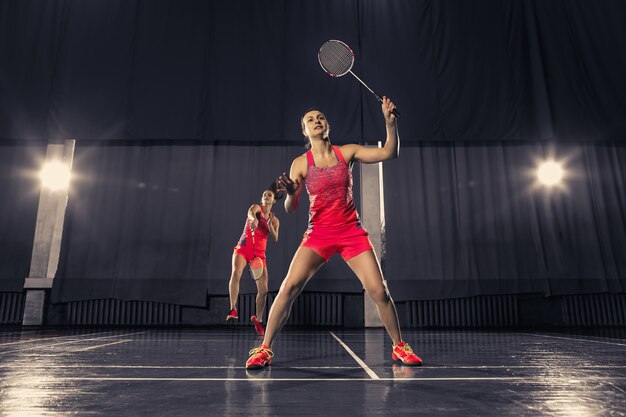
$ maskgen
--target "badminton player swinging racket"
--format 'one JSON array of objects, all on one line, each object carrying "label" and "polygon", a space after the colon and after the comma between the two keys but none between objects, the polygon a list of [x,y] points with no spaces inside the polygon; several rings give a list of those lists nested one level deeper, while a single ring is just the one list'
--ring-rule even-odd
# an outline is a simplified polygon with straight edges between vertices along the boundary
[{"label": "badminton player swinging racket", "polygon": [[330,140],[330,126],[325,114],[316,109],[307,111],[301,119],[302,132],[310,148],[307,152],[297,157],[292,163],[289,175],[284,174],[279,178],[287,194],[284,207],[288,213],[296,212],[303,186],[308,191],[310,204],[309,226],[293,258],[287,274],[273,303],[269,315],[263,343],[250,351],[250,356],[246,364],[246,369],[259,369],[271,364],[273,353],[271,346],[274,339],[288,318],[293,302],[316,272],[335,253],[339,253],[361,282],[366,291],[376,304],[378,312],[393,344],[391,356],[406,365],[421,365],[422,361],[402,338],[395,306],[384,281],[380,266],[367,233],[362,224],[353,200],[351,167],[354,162],[375,163],[392,159],[398,156],[399,143],[394,102],[383,96],[381,108],[386,128],[386,140],[383,148],[374,148],[353,144],[333,146]]},{"label": "badminton player swinging racket", "polygon": [[278,191],[276,182],[263,192],[260,204],[254,204],[249,208],[243,232],[233,252],[232,259],[232,270],[229,285],[230,308],[226,320],[238,320],[237,305],[240,281],[245,265],[249,264],[252,277],[255,281],[257,287],[256,306],[256,312],[250,318],[258,334],[263,335],[264,331],[262,324],[268,289],[268,272],[265,254],[268,235],[275,241],[278,241],[279,227],[279,220],[274,215],[271,210],[275,202],[282,197],[282,193]]}]

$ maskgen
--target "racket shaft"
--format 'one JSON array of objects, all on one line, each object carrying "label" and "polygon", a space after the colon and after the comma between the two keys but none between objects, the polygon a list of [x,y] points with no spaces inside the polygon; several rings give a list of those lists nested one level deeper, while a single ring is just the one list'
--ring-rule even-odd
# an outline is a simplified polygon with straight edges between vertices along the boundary
[{"label": "racket shaft", "polygon": [[[382,103],[382,98],[378,95],[364,82],[355,74],[350,70],[348,72],[353,76],[368,90],[375,96],[378,101]],[[393,108],[392,112],[398,119],[401,115],[397,108]]]},{"label": "racket shaft", "polygon": [[375,93],[372,89],[355,74],[350,70],[349,73],[352,75],[366,88],[376,97],[379,102],[382,102],[382,98]]}]

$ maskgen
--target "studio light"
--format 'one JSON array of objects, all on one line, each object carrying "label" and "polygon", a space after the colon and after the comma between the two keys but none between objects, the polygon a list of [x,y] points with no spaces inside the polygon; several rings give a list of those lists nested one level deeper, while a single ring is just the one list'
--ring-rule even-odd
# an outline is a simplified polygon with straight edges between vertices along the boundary
[{"label": "studio light", "polygon": [[546,161],[539,166],[537,170],[537,175],[538,179],[543,185],[551,187],[560,184],[563,177],[563,170],[561,164],[554,161]]},{"label": "studio light", "polygon": [[58,191],[66,189],[69,187],[70,177],[70,171],[67,165],[59,161],[44,163],[39,175],[43,186],[53,191]]}]

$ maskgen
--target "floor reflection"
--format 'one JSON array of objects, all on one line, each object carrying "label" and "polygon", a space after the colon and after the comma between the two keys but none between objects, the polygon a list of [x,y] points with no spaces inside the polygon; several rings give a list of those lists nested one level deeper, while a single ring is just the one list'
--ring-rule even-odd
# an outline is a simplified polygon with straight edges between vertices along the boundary
[{"label": "floor reflection", "polygon": [[405,331],[404,337],[425,361],[424,367],[410,367],[391,360],[391,342],[383,330],[332,330],[380,379],[374,379],[328,331],[285,330],[275,342],[273,366],[259,371],[246,371],[243,366],[249,349],[258,344],[257,335],[247,329],[132,329],[35,332],[0,331],[0,415],[250,415],[268,416],[281,415],[415,415],[416,410],[425,415],[518,415],[579,416],[622,415],[626,414],[626,359],[623,332],[579,332]]}]

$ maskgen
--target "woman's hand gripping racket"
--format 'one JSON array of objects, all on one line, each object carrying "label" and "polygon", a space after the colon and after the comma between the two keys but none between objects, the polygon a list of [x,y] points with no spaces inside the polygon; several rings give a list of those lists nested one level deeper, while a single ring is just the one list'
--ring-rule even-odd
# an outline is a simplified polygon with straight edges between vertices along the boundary
[{"label": "woman's hand gripping racket", "polygon": [[[338,40],[330,40],[323,44],[318,53],[318,60],[323,70],[329,75],[333,77],[340,77],[348,73],[353,76],[375,96],[378,101],[382,103],[383,99],[378,95],[357,76],[351,70],[355,60],[354,53],[347,44]],[[401,115],[396,107],[391,112],[399,119]]]},{"label": "woman's hand gripping racket", "polygon": [[[249,267],[251,276],[254,281],[260,280],[264,270],[263,260],[254,253],[254,257],[249,263]],[[252,243],[254,249],[255,247],[255,232],[256,231],[252,230]]]}]

